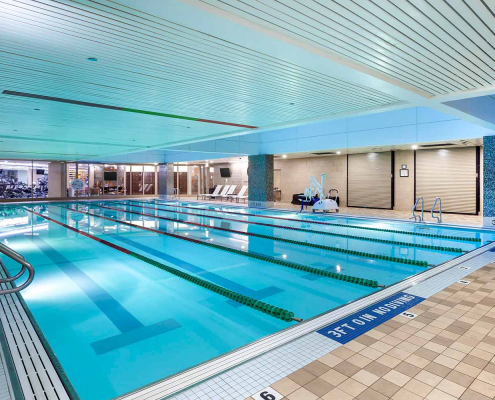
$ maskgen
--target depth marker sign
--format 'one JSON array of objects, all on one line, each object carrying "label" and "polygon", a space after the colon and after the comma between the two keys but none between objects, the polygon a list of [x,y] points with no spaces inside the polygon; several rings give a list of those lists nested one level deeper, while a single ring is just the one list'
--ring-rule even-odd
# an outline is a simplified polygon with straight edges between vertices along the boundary
[{"label": "depth marker sign", "polygon": [[413,295],[404,292],[400,292],[360,311],[344,318],[333,324],[327,326],[317,331],[317,332],[338,342],[344,344],[352,340],[388,320],[425,300],[425,298]]}]

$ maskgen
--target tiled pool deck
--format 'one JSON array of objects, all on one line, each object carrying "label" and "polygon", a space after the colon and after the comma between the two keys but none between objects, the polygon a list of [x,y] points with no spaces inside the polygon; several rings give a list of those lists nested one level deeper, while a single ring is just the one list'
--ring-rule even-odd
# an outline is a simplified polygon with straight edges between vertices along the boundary
[{"label": "tiled pool deck", "polygon": [[495,264],[489,264],[465,277],[471,284],[454,283],[409,310],[419,316],[413,319],[398,316],[312,362],[272,384],[272,388],[290,400],[352,400],[384,400],[388,399],[417,400],[423,399],[434,400],[486,400],[495,398]]}]

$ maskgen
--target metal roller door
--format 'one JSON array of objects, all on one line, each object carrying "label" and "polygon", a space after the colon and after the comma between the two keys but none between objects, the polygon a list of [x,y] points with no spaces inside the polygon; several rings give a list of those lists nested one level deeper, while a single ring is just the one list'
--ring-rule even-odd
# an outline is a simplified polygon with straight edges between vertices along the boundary
[{"label": "metal roller door", "polygon": [[417,150],[416,155],[416,172],[415,176],[416,182],[416,197],[424,196],[425,211],[430,211],[435,198],[440,197],[442,201],[442,211],[456,213],[477,214],[477,147],[462,148],[441,149],[433,150]]},{"label": "metal roller door", "polygon": [[348,207],[360,207],[390,209],[393,207],[392,200],[392,161],[393,157],[391,152],[385,152],[381,153],[352,154],[348,156]]}]

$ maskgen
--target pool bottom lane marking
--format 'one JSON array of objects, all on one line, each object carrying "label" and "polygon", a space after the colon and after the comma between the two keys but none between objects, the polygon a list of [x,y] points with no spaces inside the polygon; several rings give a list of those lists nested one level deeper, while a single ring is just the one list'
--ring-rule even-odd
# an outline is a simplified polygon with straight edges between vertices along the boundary
[{"label": "pool bottom lane marking", "polygon": [[263,255],[247,251],[238,250],[227,246],[214,244],[210,242],[200,240],[147,227],[142,226],[96,214],[75,209],[63,206],[56,206],[75,212],[107,220],[140,229],[175,238],[198,244],[239,255],[252,258],[259,260],[302,271],[346,282],[374,288],[380,287],[381,288],[386,287],[383,285],[379,285],[377,281],[369,279],[360,278],[333,272],[283,260],[277,259]]},{"label": "pool bottom lane marking", "polygon": [[357,256],[398,263],[423,267],[429,266],[428,261],[415,260],[376,254],[341,248],[332,246],[320,245],[288,239],[250,232],[241,231],[235,230],[188,221],[179,220],[174,218],[169,218],[161,216],[157,216],[150,214],[142,213],[135,211],[124,210],[112,207],[103,206],[98,203],[97,207],[111,210],[160,219],[169,221],[182,223],[188,225],[203,227],[209,229],[218,230],[241,235],[249,236],[286,243],[323,250],[343,253]]},{"label": "pool bottom lane marking", "polygon": [[[408,247],[420,248],[428,250],[434,250],[458,253],[466,253],[469,251],[458,248],[443,246],[439,246],[411,243],[384,239],[374,238],[363,236],[358,236],[341,233],[325,231],[320,231],[312,229],[294,227],[242,220],[216,216],[204,215],[181,211],[168,210],[163,208],[147,207],[140,205],[125,204],[121,204],[131,207],[147,209],[166,212],[176,214],[181,214],[194,216],[202,218],[218,219],[232,222],[256,225],[301,232],[344,238],[349,239],[360,240],[399,246]],[[132,200],[126,200],[129,202],[144,204],[153,204],[151,203],[143,202]],[[105,202],[102,203],[115,203],[115,201]]]},{"label": "pool bottom lane marking", "polygon": [[100,355],[162,334],[181,327],[181,326],[175,319],[167,319],[151,325],[145,326],[104,289],[62,254],[55,249],[38,236],[31,236],[30,239],[43,253],[49,259],[56,265],[69,277],[113,324],[121,333],[111,337],[99,340],[90,344],[96,354]]},{"label": "pool bottom lane marking", "polygon": [[[123,253],[154,266],[159,268],[176,276],[220,295],[236,301],[242,304],[276,318],[288,322],[295,321],[299,322],[303,320],[295,317],[293,312],[283,309],[244,295],[229,290],[217,285],[163,264],[157,261],[119,246],[108,241],[85,232],[43,215],[24,206],[17,206],[27,211],[44,219],[64,227]],[[68,209],[74,211],[79,211],[72,209]],[[88,214],[94,216],[98,215]],[[136,225],[128,224],[132,226]]]},{"label": "pool bottom lane marking", "polygon": [[[368,230],[411,235],[424,237],[439,238],[462,241],[481,242],[481,238],[472,238],[443,235],[431,234],[409,231],[404,231],[389,229],[368,227],[364,226],[334,223],[330,223],[321,221],[307,220],[269,216],[247,213],[239,213],[231,211],[222,211],[186,206],[175,205],[168,203],[152,202],[154,203],[146,202],[141,203],[162,205],[179,208],[185,208],[203,211],[221,213],[233,214],[245,216],[250,216],[262,218],[285,220],[289,221],[305,223],[310,223],[322,225],[343,227],[347,228]],[[134,202],[138,202],[140,201],[128,200]]]},{"label": "pool bottom lane marking", "polygon": [[372,329],[412,307],[422,302],[425,298],[413,295],[404,292],[400,292],[361,310],[325,327],[318,330],[317,333],[332,339],[341,344],[345,344]]}]

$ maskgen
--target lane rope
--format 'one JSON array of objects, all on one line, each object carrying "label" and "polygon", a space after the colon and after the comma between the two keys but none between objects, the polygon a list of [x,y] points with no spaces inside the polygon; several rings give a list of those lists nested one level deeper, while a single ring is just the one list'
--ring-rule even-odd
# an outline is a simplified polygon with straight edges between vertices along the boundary
[{"label": "lane rope", "polygon": [[[481,242],[481,238],[472,238],[451,236],[416,232],[390,229],[378,228],[344,224],[323,222],[324,221],[305,220],[262,215],[246,213],[239,213],[231,211],[222,211],[206,209],[201,209],[196,207],[173,205],[169,203],[162,203],[154,201],[153,203],[139,202],[141,203],[163,205],[171,207],[184,208],[211,212],[233,214],[245,216],[250,216],[262,218],[276,219],[283,220],[306,223],[310,223],[322,225],[343,227],[347,228],[367,230],[387,232],[390,233],[404,234],[424,237],[439,238],[461,241]],[[134,202],[138,202],[140,201],[128,200]]]},{"label": "lane rope", "polygon": [[207,225],[204,224],[180,220],[133,211],[119,209],[117,208],[100,205],[97,206],[106,209],[155,218],[169,221],[182,223],[214,230],[218,230],[236,234],[249,236],[278,241],[287,243],[297,245],[324,250],[337,252],[369,258],[423,267],[428,267],[428,261],[406,259],[402,258],[357,251],[337,247],[310,243],[260,234],[235,230]]},{"label": "lane rope", "polygon": [[175,234],[147,227],[141,226],[100,215],[63,206],[57,206],[63,208],[83,214],[104,219],[137,228],[194,243],[239,255],[279,265],[325,277],[351,283],[374,288],[380,287],[382,288],[386,286],[382,285],[379,285],[376,280],[366,279],[338,273],[336,273],[284,260],[275,259],[275,258],[247,251],[244,251],[217,244]]},{"label": "lane rope", "polygon": [[[145,209],[156,210],[167,212],[194,216],[204,218],[216,219],[241,223],[257,225],[270,227],[315,234],[318,234],[349,239],[361,240],[406,247],[412,247],[440,251],[460,253],[469,252],[466,250],[462,250],[462,248],[458,248],[450,247],[419,244],[383,239],[373,238],[362,236],[357,236],[332,232],[323,231],[319,231],[311,229],[301,228],[257,222],[249,221],[245,221],[229,218],[215,216],[211,216],[179,211],[168,210],[163,208],[147,207],[139,205],[124,204],[130,207],[140,207]],[[103,202],[106,203],[113,203],[111,202]]]},{"label": "lane rope", "polygon": [[[51,222],[55,223],[66,228],[130,256],[161,269],[180,278],[213,292],[259,311],[276,318],[288,322],[295,321],[299,322],[303,320],[295,317],[293,312],[258,300],[224,288],[210,282],[184,272],[137,253],[85,232],[43,215],[23,206],[18,206],[21,208]],[[67,208],[72,211],[79,211],[74,209]]]}]

